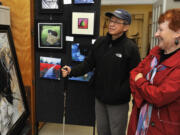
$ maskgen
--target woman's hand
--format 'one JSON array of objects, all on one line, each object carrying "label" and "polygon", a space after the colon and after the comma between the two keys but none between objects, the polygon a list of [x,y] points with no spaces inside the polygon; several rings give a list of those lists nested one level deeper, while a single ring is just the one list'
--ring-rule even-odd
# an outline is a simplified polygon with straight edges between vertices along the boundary
[{"label": "woman's hand", "polygon": [[135,83],[138,79],[143,78],[143,74],[142,73],[138,73],[135,77]]},{"label": "woman's hand", "polygon": [[68,76],[70,74],[71,70],[72,69],[68,66],[66,65],[61,68],[62,73],[62,77],[64,77],[64,78]]}]

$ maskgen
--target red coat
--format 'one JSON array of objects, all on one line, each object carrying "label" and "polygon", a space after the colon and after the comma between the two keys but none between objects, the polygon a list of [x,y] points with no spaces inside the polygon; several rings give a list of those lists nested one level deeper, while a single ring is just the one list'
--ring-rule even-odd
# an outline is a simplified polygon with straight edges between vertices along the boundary
[{"label": "red coat", "polygon": [[[132,94],[134,101],[134,103],[129,124],[128,129],[128,135],[135,135],[138,119],[140,108],[144,102],[149,102],[147,103],[153,104],[153,108],[150,123],[148,130],[147,135],[180,135],[180,50],[170,57],[162,62],[161,64],[166,66],[167,68],[164,70],[157,72],[153,80],[153,85],[148,81],[147,81],[145,77],[146,75],[150,70],[150,64],[154,56],[156,56],[159,61],[160,56],[159,53],[160,49],[157,45],[156,47],[152,49],[150,53],[136,68],[131,71],[130,81]],[[136,83],[134,82],[135,76],[139,73],[143,73],[144,77],[137,80]],[[159,113],[159,118],[158,115],[158,111]]]}]

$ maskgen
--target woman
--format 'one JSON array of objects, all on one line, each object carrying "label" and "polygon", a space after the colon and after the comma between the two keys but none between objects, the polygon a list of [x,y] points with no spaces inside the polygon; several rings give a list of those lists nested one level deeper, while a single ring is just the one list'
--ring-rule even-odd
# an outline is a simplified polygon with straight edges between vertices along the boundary
[{"label": "woman", "polygon": [[171,9],[160,15],[158,22],[159,26],[158,30],[155,34],[155,37],[159,40],[159,44],[151,50],[149,54],[136,68],[131,71],[130,81],[133,98],[134,103],[128,129],[128,135],[180,135],[180,9]]}]

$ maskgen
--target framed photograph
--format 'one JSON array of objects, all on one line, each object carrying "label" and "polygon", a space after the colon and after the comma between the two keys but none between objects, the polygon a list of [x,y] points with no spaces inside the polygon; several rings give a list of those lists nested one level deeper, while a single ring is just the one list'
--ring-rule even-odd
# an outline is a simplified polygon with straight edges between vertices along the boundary
[{"label": "framed photograph", "polygon": [[14,45],[12,36],[10,28],[10,26],[2,25],[0,25],[0,134],[3,135],[19,135],[19,133],[23,128],[27,119],[29,112],[25,95],[25,91],[22,80],[18,63]]},{"label": "framed photograph", "polygon": [[83,46],[78,43],[73,43],[71,46],[71,55],[72,61],[80,62],[84,61],[85,58],[88,54],[89,50],[89,46]]},{"label": "framed photograph", "polygon": [[62,0],[40,0],[39,7],[41,13],[58,13],[63,11],[62,7],[63,8]]},{"label": "framed photograph", "polygon": [[94,24],[95,14],[93,11],[92,13],[88,12],[72,12],[72,34],[85,35],[94,35]]},{"label": "framed photograph", "polygon": [[58,49],[62,49],[63,47],[63,24],[61,23],[38,23],[38,47],[41,48],[45,48]]},{"label": "framed photograph", "polygon": [[40,76],[41,78],[50,79],[60,80],[61,76],[60,72],[61,66],[61,58],[57,58],[49,57],[40,56]]},{"label": "framed photograph", "polygon": [[74,4],[90,4],[94,3],[94,0],[74,0]]}]

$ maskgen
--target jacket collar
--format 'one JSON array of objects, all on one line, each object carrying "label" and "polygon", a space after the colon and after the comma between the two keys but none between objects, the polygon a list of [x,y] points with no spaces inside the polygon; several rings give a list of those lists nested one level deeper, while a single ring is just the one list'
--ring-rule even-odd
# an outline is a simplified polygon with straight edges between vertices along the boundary
[{"label": "jacket collar", "polygon": [[121,41],[122,43],[122,40],[127,38],[126,33],[122,33],[124,34],[122,35],[118,38],[114,40],[112,40],[112,34],[111,36],[108,32],[107,35],[107,36],[109,40],[112,45],[116,45],[118,42],[118,45]]},{"label": "jacket collar", "polygon": [[[162,64],[169,67],[174,67],[172,66],[180,65],[179,62],[180,64],[180,51],[177,51],[176,53],[171,56],[167,59],[162,62],[161,64]],[[157,46],[155,47],[154,47],[150,53],[150,55],[157,57],[157,58],[159,62],[160,57],[160,53],[161,49]]]}]

